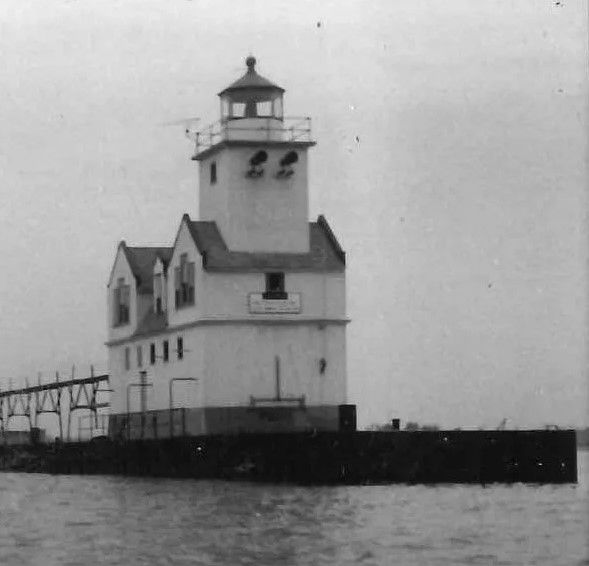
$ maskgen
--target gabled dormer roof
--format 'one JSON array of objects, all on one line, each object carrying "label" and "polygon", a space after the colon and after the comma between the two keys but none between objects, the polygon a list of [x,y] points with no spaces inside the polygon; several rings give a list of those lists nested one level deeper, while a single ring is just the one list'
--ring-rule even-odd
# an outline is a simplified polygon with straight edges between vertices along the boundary
[{"label": "gabled dormer roof", "polygon": [[309,253],[238,252],[229,250],[218,228],[217,224],[213,221],[192,221],[186,213],[181,221],[186,225],[197,248],[203,259],[203,268],[210,272],[256,272],[273,270],[307,272],[332,272],[345,271],[345,254],[323,216],[319,216],[317,222],[309,222],[310,248]]},{"label": "gabled dormer roof", "polygon": [[138,324],[137,329],[133,336],[139,336],[162,331],[168,326],[167,313],[155,313],[153,309],[149,309],[143,318]]},{"label": "gabled dormer roof", "polygon": [[160,258],[166,267],[170,261],[173,249],[172,247],[132,247],[126,246],[125,242],[121,242],[121,245],[137,282],[137,289],[139,293],[153,293],[153,268],[156,258]]},{"label": "gabled dormer roof", "polygon": [[167,247],[165,248],[159,248],[163,251],[156,252],[155,257],[154,264],[157,259],[161,261],[165,272],[166,272],[170,261],[172,257],[173,247]]}]

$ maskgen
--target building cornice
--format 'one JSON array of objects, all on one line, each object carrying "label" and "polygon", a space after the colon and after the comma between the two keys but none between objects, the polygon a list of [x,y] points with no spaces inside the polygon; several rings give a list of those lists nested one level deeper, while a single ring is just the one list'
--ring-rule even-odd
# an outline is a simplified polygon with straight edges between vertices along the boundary
[{"label": "building cornice", "polygon": [[106,341],[105,345],[109,347],[123,344],[136,342],[150,337],[167,335],[195,327],[202,326],[233,325],[268,325],[272,326],[291,325],[305,325],[312,324],[321,327],[329,325],[339,326],[346,325],[352,321],[348,318],[331,318],[309,317],[285,317],[277,318],[273,315],[268,316],[261,315],[254,318],[249,317],[205,317],[186,323],[170,326],[160,330],[138,334],[133,334],[127,337]]},{"label": "building cornice", "polygon": [[194,161],[201,161],[207,158],[221,150],[227,147],[282,147],[305,148],[315,146],[317,142],[311,141],[303,141],[271,140],[223,140],[213,145],[194,155],[191,159]]}]

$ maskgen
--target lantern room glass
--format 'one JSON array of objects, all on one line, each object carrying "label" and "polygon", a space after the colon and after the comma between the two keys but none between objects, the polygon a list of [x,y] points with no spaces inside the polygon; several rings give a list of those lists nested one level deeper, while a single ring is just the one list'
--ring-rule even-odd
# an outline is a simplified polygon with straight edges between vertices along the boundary
[{"label": "lantern room glass", "polygon": [[223,122],[233,120],[247,118],[269,118],[283,120],[282,92],[265,92],[257,89],[252,91],[234,92],[225,94],[221,96],[221,118]]}]

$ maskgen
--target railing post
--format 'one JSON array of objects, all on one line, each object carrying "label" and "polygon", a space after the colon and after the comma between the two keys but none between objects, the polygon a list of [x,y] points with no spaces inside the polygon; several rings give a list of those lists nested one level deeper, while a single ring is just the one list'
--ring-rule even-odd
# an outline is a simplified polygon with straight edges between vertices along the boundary
[{"label": "railing post", "polygon": [[169,382],[169,422],[170,434],[170,438],[173,438],[174,434],[173,427],[173,385],[174,381],[172,378]]},{"label": "railing post", "polygon": [[127,397],[126,401],[127,415],[127,420],[126,424],[127,432],[127,441],[130,441],[131,432],[130,419],[130,388],[131,384],[127,384]]}]

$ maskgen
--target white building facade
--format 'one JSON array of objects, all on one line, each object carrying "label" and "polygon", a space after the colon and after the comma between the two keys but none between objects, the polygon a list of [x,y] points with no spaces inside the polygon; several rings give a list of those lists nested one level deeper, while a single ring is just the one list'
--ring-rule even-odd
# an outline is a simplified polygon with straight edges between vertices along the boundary
[{"label": "white building facade", "polygon": [[255,69],[255,58],[248,57],[246,75],[221,92],[221,120],[197,135],[194,159],[199,165],[199,220],[183,215],[172,247],[132,247],[120,242],[108,284],[108,337],[111,402],[110,434],[114,437],[147,438],[186,435],[355,429],[355,407],[346,403],[346,352],[345,255],[323,215],[314,222],[308,220],[307,153],[311,146],[309,118],[288,120],[282,115],[284,90],[259,75]]}]

